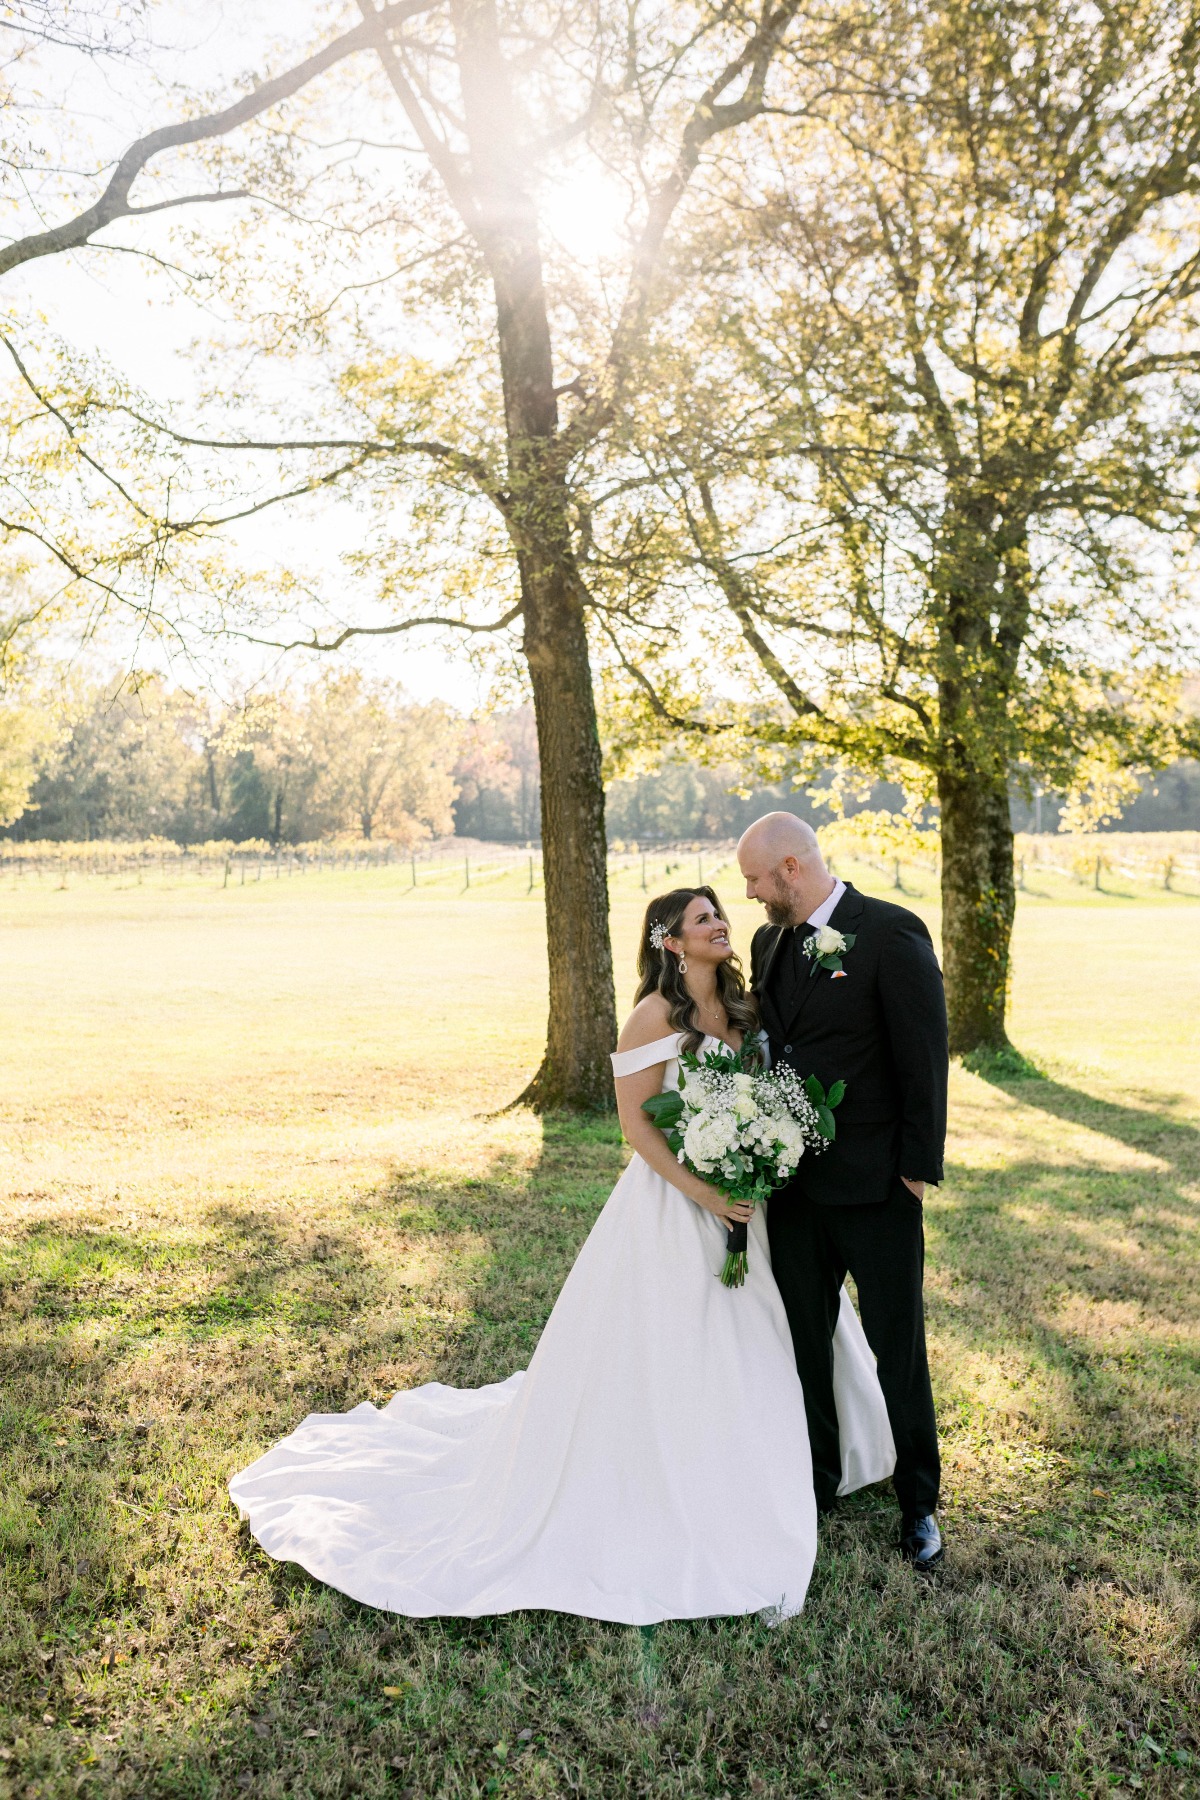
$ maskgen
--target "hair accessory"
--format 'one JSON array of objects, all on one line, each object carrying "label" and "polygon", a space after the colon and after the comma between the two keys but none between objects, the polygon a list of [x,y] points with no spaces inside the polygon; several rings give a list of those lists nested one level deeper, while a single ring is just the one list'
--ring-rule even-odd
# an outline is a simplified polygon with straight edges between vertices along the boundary
[{"label": "hair accessory", "polygon": [[661,952],[663,948],[665,939],[668,934],[667,929],[661,921],[656,921],[650,926],[649,937],[650,943],[655,950]]}]

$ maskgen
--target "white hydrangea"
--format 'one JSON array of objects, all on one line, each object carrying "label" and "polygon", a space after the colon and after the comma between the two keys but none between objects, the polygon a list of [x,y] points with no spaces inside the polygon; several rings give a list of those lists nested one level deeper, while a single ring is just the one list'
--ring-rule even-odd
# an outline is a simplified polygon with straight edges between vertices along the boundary
[{"label": "white hydrangea", "polygon": [[739,1136],[737,1122],[732,1112],[727,1110],[713,1112],[705,1108],[692,1114],[685,1129],[683,1146],[686,1157],[695,1167],[708,1171],[717,1169],[732,1148],[736,1147]]}]

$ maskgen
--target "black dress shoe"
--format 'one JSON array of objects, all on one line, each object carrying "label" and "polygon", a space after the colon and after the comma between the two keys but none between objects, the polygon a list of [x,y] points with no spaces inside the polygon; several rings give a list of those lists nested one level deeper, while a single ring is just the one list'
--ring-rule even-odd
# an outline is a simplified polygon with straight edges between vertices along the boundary
[{"label": "black dress shoe", "polygon": [[944,1560],[944,1551],[939,1529],[934,1514],[903,1518],[901,1527],[900,1550],[905,1559],[911,1563],[918,1573],[932,1572]]}]

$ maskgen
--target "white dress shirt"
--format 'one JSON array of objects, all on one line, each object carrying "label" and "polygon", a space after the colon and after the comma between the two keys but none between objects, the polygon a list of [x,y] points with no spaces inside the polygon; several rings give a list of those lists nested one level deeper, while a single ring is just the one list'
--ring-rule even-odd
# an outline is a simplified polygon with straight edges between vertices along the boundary
[{"label": "white dress shirt", "polygon": [[835,877],[835,885],[830,895],[811,913],[806,921],[807,925],[817,928],[827,924],[846,890],[845,882]]}]

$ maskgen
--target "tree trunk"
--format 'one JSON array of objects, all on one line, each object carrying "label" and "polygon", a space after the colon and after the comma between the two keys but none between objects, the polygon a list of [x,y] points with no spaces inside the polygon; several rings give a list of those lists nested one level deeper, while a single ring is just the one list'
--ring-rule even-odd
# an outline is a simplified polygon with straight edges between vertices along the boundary
[{"label": "tree trunk", "polygon": [[606,846],[601,758],[584,617],[579,602],[552,570],[531,571],[526,590],[526,651],[533,690],[541,764],[541,811],[549,981],[549,1012],[546,1051],[539,1071],[520,1098],[539,1109],[607,1110],[614,1105],[610,1056],[617,1034],[608,912]]},{"label": "tree trunk", "polygon": [[610,1053],[617,1041],[609,924],[601,758],[583,606],[584,588],[573,551],[567,473],[557,449],[558,409],[535,204],[527,186],[529,169],[520,152],[521,130],[500,41],[495,0],[456,0],[452,13],[458,49],[475,215],[472,225],[489,267],[496,303],[497,346],[503,385],[509,493],[508,526],[517,555],[524,625],[524,648],[531,680],[541,762],[541,806],[549,971],[549,1018],[545,1059],[520,1099],[541,1109],[608,1110],[614,1105]]},{"label": "tree trunk", "polygon": [[206,741],[204,745],[204,752],[206,764],[211,809],[215,820],[219,817],[221,811],[216,778],[215,753],[212,744]]},{"label": "tree trunk", "polygon": [[1006,1021],[1011,935],[1015,909],[1013,838],[1006,781],[969,769],[940,773],[938,785],[941,817],[943,944],[951,1054],[963,1055],[975,1050],[1000,1049],[1007,1045]]}]

